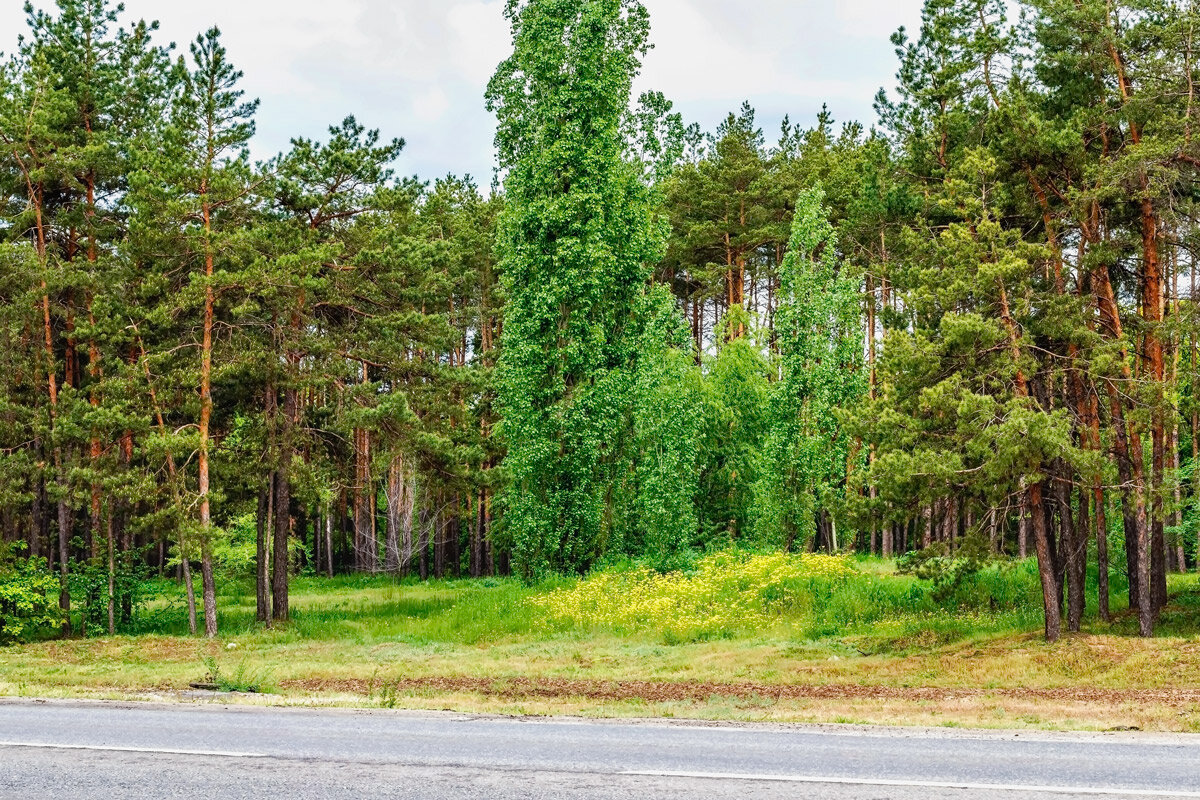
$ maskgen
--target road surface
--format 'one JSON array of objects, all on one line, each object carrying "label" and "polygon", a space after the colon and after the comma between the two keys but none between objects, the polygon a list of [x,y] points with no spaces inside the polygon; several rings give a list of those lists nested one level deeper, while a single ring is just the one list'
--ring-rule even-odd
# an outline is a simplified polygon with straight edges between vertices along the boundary
[{"label": "road surface", "polygon": [[444,714],[270,709],[216,706],[142,706],[125,704],[0,701],[0,797],[117,800],[149,798],[253,798],[257,800],[306,800],[313,798],[547,799],[552,798],[825,798],[909,800],[952,798],[1200,798],[1200,737],[1123,734],[1076,735],[693,723],[507,719]]}]

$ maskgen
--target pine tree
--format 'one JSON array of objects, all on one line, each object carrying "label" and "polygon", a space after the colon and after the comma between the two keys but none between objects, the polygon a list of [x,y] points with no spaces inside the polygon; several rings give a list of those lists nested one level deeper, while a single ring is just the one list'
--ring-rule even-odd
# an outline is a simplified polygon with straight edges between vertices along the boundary
[{"label": "pine tree", "polygon": [[[196,520],[181,523],[179,547],[181,560],[191,561],[198,546],[201,569],[205,634],[210,637],[218,633],[212,551],[214,536],[211,477],[213,400],[218,304],[228,274],[237,270],[237,239],[250,211],[250,169],[246,147],[254,131],[253,116],[258,102],[245,102],[237,85],[242,75],[229,62],[216,27],[197,38],[190,48],[190,64],[181,57],[176,65],[177,83],[169,124],[139,162],[134,203],[143,216],[144,247],[158,250],[154,257],[168,261],[162,266],[170,287],[159,300],[171,306],[160,323],[181,316],[194,324],[164,332],[167,337],[180,336],[179,347],[169,351],[188,354],[171,365],[167,392],[182,384],[193,386],[197,403],[194,407],[196,464]],[[195,529],[194,543],[186,532]],[[187,452],[181,446],[167,452]]]}]

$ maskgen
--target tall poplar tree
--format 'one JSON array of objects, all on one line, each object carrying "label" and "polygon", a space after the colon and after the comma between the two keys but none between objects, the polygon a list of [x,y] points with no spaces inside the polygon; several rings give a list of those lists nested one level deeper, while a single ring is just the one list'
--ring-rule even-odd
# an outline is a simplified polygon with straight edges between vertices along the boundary
[{"label": "tall poplar tree", "polygon": [[765,451],[766,459],[756,497],[761,537],[789,546],[798,540],[805,544],[817,530],[818,515],[830,519],[828,546],[837,548],[836,521],[852,470],[862,455],[861,447],[846,431],[836,412],[854,407],[867,391],[862,349],[864,338],[860,311],[859,280],[848,265],[839,261],[837,235],[829,221],[822,189],[804,190],[798,198],[788,254],[781,265],[778,318],[781,381],[775,385],[773,424]]},{"label": "tall poplar tree", "polygon": [[504,14],[512,26],[514,53],[500,65],[487,90],[488,106],[500,119],[496,141],[507,195],[499,233],[500,267],[507,299],[499,367],[499,409],[508,450],[505,524],[517,568],[527,579],[551,570],[585,570],[598,556],[612,524],[612,468],[623,445],[625,409],[629,402],[636,306],[662,247],[662,234],[653,217],[641,168],[628,163],[623,133],[632,84],[648,46],[649,15],[642,3],[632,0],[509,0]]}]

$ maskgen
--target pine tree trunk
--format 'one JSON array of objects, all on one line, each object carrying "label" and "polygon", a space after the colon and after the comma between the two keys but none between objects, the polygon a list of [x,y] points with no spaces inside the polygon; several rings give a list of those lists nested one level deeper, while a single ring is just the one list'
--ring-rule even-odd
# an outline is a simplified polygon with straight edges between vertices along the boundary
[{"label": "pine tree trunk", "polygon": [[[114,499],[116,509],[112,512],[113,516],[114,536],[122,554],[121,563],[127,575],[132,575],[135,561],[139,556],[134,553],[134,536],[128,525],[132,504],[124,499]],[[134,443],[133,431],[127,429],[123,433],[120,444],[120,466],[123,473],[128,474],[133,461]],[[132,622],[133,616],[134,588],[127,581],[120,598],[122,624],[127,626]],[[131,346],[127,365],[132,369],[137,362],[136,350]]]},{"label": "pine tree trunk", "polygon": [[[30,522],[27,545],[29,557],[35,559],[41,557],[43,543],[48,543],[49,529],[49,517],[48,500],[44,470],[40,465],[33,479]],[[35,439],[32,445],[33,459],[35,464],[41,465],[45,456],[40,439]]]},{"label": "pine tree trunk", "polygon": [[[70,537],[72,525],[70,509],[66,499],[62,497],[57,504],[58,542],[60,585],[60,592],[59,603],[60,609],[63,613],[63,633],[66,637],[72,634],[72,626],[70,614],[71,608],[71,602],[69,586]],[[64,476],[60,481],[60,486],[65,487],[67,482]],[[60,477],[65,474],[60,465],[59,472]],[[61,454],[57,458],[61,466]]]},{"label": "pine tree trunk", "polygon": [[989,540],[991,544],[991,552],[998,555],[1004,555],[1004,549],[1003,540],[1001,533],[998,510],[995,506],[991,506],[988,511],[988,522]]},{"label": "pine tree trunk", "polygon": [[385,570],[392,574],[398,574],[402,566],[402,558],[400,538],[405,506],[407,505],[411,516],[411,506],[408,502],[404,460],[402,456],[396,455],[389,466],[386,490],[387,509],[385,541]]},{"label": "pine tree trunk", "polygon": [[356,569],[360,572],[375,572],[378,568],[378,556],[374,530],[372,500],[374,493],[370,467],[371,455],[370,432],[364,429],[358,429],[354,431],[355,445],[355,471],[356,477],[353,495],[355,561]]},{"label": "pine tree trunk", "polygon": [[1100,619],[1107,622],[1110,618],[1109,558],[1108,553],[1108,535],[1104,493],[1098,481],[1092,487],[1097,548],[1098,586],[1098,612]]},{"label": "pine tree trunk", "polygon": [[882,526],[882,539],[881,546],[883,558],[888,559],[894,557],[895,540],[894,534],[895,528],[894,524],[885,521]]},{"label": "pine tree trunk", "polygon": [[1050,642],[1057,641],[1061,634],[1061,618],[1059,594],[1059,587],[1053,566],[1054,558],[1051,551],[1050,538],[1043,507],[1042,484],[1035,481],[1030,487],[1028,493],[1029,505],[1035,545],[1042,585],[1045,616],[1045,639]]},{"label": "pine tree trunk", "polygon": [[197,611],[194,586],[190,562],[190,557],[185,550],[181,541],[181,571],[185,589],[189,628],[189,633],[194,636],[197,632]]},{"label": "pine tree trunk", "polygon": [[1018,529],[1017,533],[1018,557],[1021,561],[1028,558],[1029,544],[1031,540],[1030,529],[1030,511],[1028,505],[1028,490],[1025,486],[1018,508]]},{"label": "pine tree trunk", "polygon": [[[1153,635],[1154,611],[1152,605],[1150,579],[1150,538],[1147,511],[1141,435],[1126,422],[1125,401],[1116,380],[1106,377],[1103,381],[1109,400],[1110,419],[1113,431],[1113,449],[1122,486],[1123,511],[1130,589],[1130,606],[1138,609],[1140,635],[1147,637]],[[1121,341],[1122,326],[1107,266],[1099,265],[1092,270],[1091,280],[1102,326],[1111,339]],[[1123,351],[1119,379],[1127,384],[1132,382],[1132,372],[1128,363],[1128,354]],[[1091,241],[1097,241],[1096,232],[1099,228],[1098,207],[1093,203],[1092,220],[1086,233]]]},{"label": "pine tree trunk", "polygon": [[274,483],[275,477],[273,472],[268,478],[266,488],[260,492],[258,500],[256,532],[256,619],[271,626],[270,573],[269,543],[274,524],[273,513]]},{"label": "pine tree trunk", "polygon": [[[1141,200],[1143,240],[1143,317],[1147,324],[1144,347],[1146,357],[1145,368],[1155,392],[1155,404],[1151,414],[1151,434],[1152,452],[1150,494],[1151,501],[1150,514],[1152,527],[1150,576],[1152,587],[1152,607],[1156,616],[1167,601],[1166,570],[1166,544],[1164,532],[1164,511],[1162,493],[1165,474],[1165,451],[1166,445],[1164,411],[1165,368],[1163,343],[1158,329],[1163,320],[1163,285],[1158,247],[1158,218],[1151,199],[1147,195]],[[1148,182],[1143,178],[1143,189],[1148,192]]]},{"label": "pine tree trunk", "polygon": [[[291,521],[290,473],[291,451],[285,444],[276,474],[272,563],[272,620],[286,623],[289,618],[289,552]],[[290,419],[292,410],[295,406],[295,391],[290,389],[285,392],[285,418]],[[286,432],[282,438],[285,443],[291,440]],[[290,422],[284,421],[284,427],[290,427]]]},{"label": "pine tree trunk", "polygon": [[115,583],[115,547],[112,515],[110,514],[107,521],[106,531],[107,555],[107,626],[109,636],[115,635],[116,604]]},{"label": "pine tree trunk", "polygon": [[419,563],[419,576],[422,581],[428,580],[429,575],[428,553],[431,528],[436,522],[436,516],[428,508],[421,508],[417,546],[417,556]]},{"label": "pine tree trunk", "polygon": [[334,577],[333,533],[333,513],[332,506],[328,506],[325,523],[326,559],[327,577],[331,579]]},{"label": "pine tree trunk", "polygon": [[[1151,431],[1151,481],[1148,487],[1144,479],[1143,456],[1140,434],[1131,429],[1127,431],[1128,459],[1135,482],[1132,487],[1134,493],[1136,537],[1137,589],[1140,633],[1151,637],[1158,606],[1159,578],[1152,563],[1161,550],[1153,539],[1161,534],[1161,527],[1150,523],[1161,523],[1161,501],[1157,490],[1161,486],[1163,437],[1162,398],[1158,397],[1152,412]],[[1161,341],[1158,337],[1157,323],[1161,322],[1161,293],[1158,239],[1158,215],[1153,205],[1147,174],[1140,174],[1141,189],[1142,267],[1140,273],[1143,317],[1148,324],[1144,343],[1145,367],[1157,393],[1162,391],[1163,370]],[[1115,43],[1117,31],[1113,31],[1109,46],[1122,102],[1128,103],[1133,93],[1122,56]],[[1120,321],[1105,268],[1102,304],[1101,315],[1115,318],[1115,334],[1120,339]],[[1129,132],[1133,145],[1141,144],[1140,124],[1130,120]],[[1162,597],[1165,602],[1165,572],[1161,576]],[[1128,382],[1131,377],[1126,363],[1124,376]],[[1120,406],[1120,398],[1114,398],[1114,405]],[[1107,22],[1115,24],[1111,16]]]},{"label": "pine tree trunk", "polygon": [[471,561],[471,571],[472,577],[481,577],[487,574],[487,552],[488,530],[486,510],[487,504],[487,491],[485,487],[479,491],[476,498],[476,502]]},{"label": "pine tree trunk", "polygon": [[211,386],[215,296],[212,282],[214,275],[214,260],[211,242],[211,222],[210,209],[206,185],[200,190],[203,196],[202,210],[205,238],[205,285],[200,378],[200,398],[198,467],[199,519],[205,631],[207,638],[216,637],[217,623],[211,545],[211,511],[209,466],[210,426],[213,409],[213,402]]},{"label": "pine tree trunk", "polygon": [[[1073,517],[1071,501],[1071,484],[1068,476],[1064,474],[1055,483],[1061,525],[1063,530],[1062,543],[1066,551],[1064,561],[1067,590],[1067,623],[1069,632],[1079,632],[1083,616],[1086,610],[1086,587],[1088,528],[1089,512],[1086,493],[1081,492],[1079,514],[1077,519]],[[1067,473],[1067,466],[1063,464],[1059,466],[1063,473]]]},{"label": "pine tree trunk", "polygon": [[1175,570],[1180,573],[1187,571],[1183,540],[1183,509],[1182,482],[1179,478],[1179,425],[1177,417],[1172,426],[1170,456],[1170,467],[1173,474],[1177,476],[1174,482],[1174,510],[1172,544],[1172,553]]},{"label": "pine tree trunk", "polygon": [[[1035,482],[1028,489],[1028,506],[1032,523],[1035,547],[1043,591],[1046,639],[1052,642],[1057,640],[1061,633],[1061,621],[1060,598],[1061,584],[1057,579],[1056,558],[1043,507],[1043,489],[1040,483]],[[1006,289],[1002,281],[997,282],[1000,317],[1007,333],[1015,371],[1015,393],[1018,398],[1031,398],[1029,385],[1021,364],[1021,343],[1019,331],[1011,313]]]}]

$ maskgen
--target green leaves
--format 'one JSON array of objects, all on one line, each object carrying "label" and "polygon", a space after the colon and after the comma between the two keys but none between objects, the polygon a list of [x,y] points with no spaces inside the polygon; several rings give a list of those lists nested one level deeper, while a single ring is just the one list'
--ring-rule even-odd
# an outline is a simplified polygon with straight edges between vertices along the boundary
[{"label": "green leaves", "polygon": [[499,117],[497,144],[505,177],[506,206],[500,220],[499,263],[507,302],[498,375],[501,430],[508,446],[505,533],[512,545],[517,568],[527,579],[551,571],[584,570],[601,555],[624,510],[617,502],[635,433],[630,430],[636,367],[641,356],[653,362],[655,353],[640,351],[644,288],[664,243],[663,231],[653,218],[642,166],[627,162],[624,130],[632,82],[647,46],[648,14],[637,0],[511,0],[506,12],[513,29],[514,53],[500,65],[488,88],[488,105]]},{"label": "green leaves", "polygon": [[5,546],[0,552],[0,646],[29,640],[40,633],[51,630],[61,622],[61,615],[57,606],[58,578],[49,572],[44,559],[13,559]]},{"label": "green leaves", "polygon": [[846,498],[848,471],[860,457],[859,448],[844,429],[838,412],[853,409],[868,387],[863,362],[864,331],[860,314],[859,279],[848,264],[839,260],[837,236],[829,220],[821,188],[802,191],[797,201],[788,253],[781,266],[777,330],[782,379],[774,386],[771,432],[764,453],[757,501],[760,505],[756,534],[766,541],[787,545],[805,543],[815,530],[814,512],[839,512]]}]

